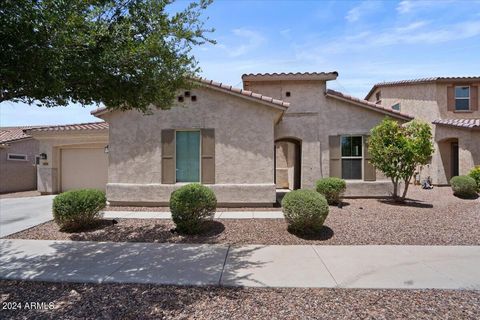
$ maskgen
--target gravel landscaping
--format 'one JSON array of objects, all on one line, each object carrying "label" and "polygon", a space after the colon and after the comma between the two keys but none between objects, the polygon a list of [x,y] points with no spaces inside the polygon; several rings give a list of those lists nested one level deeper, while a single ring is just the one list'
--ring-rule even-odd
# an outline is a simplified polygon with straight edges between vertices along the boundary
[{"label": "gravel landscaping", "polygon": [[211,221],[207,232],[196,236],[184,236],[170,232],[174,225],[170,220],[154,219],[119,219],[118,224],[112,225],[110,219],[95,230],[76,233],[61,232],[55,223],[49,222],[9,236],[7,238],[27,239],[94,241],[107,241],[197,243],[258,244],[282,244],[371,245],[397,244],[412,245],[480,245],[480,199],[472,200],[463,200],[452,196],[450,188],[439,188],[429,191],[412,188],[411,197],[418,200],[409,202],[403,206],[376,199],[347,199],[348,204],[342,208],[330,207],[330,213],[321,232],[307,237],[292,234],[287,231],[286,222],[282,219],[222,219]]},{"label": "gravel landscaping", "polygon": [[4,318],[36,319],[41,318],[53,319],[64,318],[72,319],[85,318],[128,319],[401,319],[478,319],[480,315],[480,291],[428,290],[376,290],[354,289],[293,289],[224,288],[214,287],[181,287],[127,284],[105,284],[99,285],[89,284],[0,281],[0,302],[43,302],[47,304],[52,302],[53,309],[41,310],[2,310],[0,314]]}]

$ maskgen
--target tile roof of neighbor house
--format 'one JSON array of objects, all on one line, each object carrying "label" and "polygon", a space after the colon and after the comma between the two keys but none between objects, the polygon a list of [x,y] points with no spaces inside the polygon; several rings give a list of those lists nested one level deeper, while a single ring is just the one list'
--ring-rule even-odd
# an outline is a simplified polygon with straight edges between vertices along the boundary
[{"label": "tile roof of neighbor house", "polygon": [[380,105],[361,99],[351,96],[331,89],[327,89],[326,96],[327,96],[345,101],[352,102],[360,106],[365,107],[374,111],[378,111],[388,115],[406,120],[410,120],[414,119],[414,117],[405,113],[400,112],[384,106]]},{"label": "tile roof of neighbor house", "polygon": [[39,127],[37,126],[19,126],[17,127],[0,127],[0,143],[5,143],[23,139],[31,138],[31,136],[25,133],[24,130]]},{"label": "tile roof of neighbor house", "polygon": [[56,131],[70,131],[93,130],[103,130],[108,129],[108,123],[104,122],[89,122],[91,123],[86,123],[70,124],[60,125],[46,126],[28,129],[25,130],[26,134],[33,131],[37,132]]},{"label": "tile roof of neighbor house", "polygon": [[436,119],[431,123],[441,125],[452,126],[462,128],[480,128],[480,119]]},{"label": "tile roof of neighbor house", "polygon": [[294,80],[334,80],[339,76],[337,71],[332,72],[299,72],[295,73],[291,72],[287,73],[260,73],[252,74],[254,73],[246,74],[242,74],[242,81],[271,81]]},{"label": "tile roof of neighbor house", "polygon": [[462,81],[475,81],[480,80],[480,76],[467,76],[465,77],[433,77],[414,79],[385,82],[381,82],[374,85],[366,96],[364,100],[368,100],[373,93],[378,87],[382,87],[402,85],[411,85],[427,83],[436,82],[444,82],[455,81],[453,82]]},{"label": "tile roof of neighbor house", "polygon": [[[250,91],[239,88],[234,87],[230,85],[225,84],[206,79],[199,78],[195,78],[194,81],[202,85],[204,85],[217,90],[223,91],[230,94],[249,99],[253,99],[280,109],[285,110],[290,106],[290,103],[282,100],[277,99]],[[105,107],[101,107],[91,111],[91,114],[97,116],[109,110]]]}]

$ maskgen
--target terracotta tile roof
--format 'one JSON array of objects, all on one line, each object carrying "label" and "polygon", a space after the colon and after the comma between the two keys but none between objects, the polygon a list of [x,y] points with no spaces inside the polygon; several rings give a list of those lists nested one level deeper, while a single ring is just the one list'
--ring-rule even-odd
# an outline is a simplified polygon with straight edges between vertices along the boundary
[{"label": "terracotta tile roof", "polygon": [[363,106],[369,109],[387,114],[393,117],[400,118],[406,120],[410,120],[414,119],[414,117],[405,113],[400,112],[396,110],[364,100],[330,89],[328,89],[325,96],[328,96],[339,99],[345,101],[352,102],[358,105]]},{"label": "terracotta tile roof", "polygon": [[338,72],[334,71],[332,72],[299,72],[295,73],[291,72],[287,73],[281,72],[283,73],[259,73],[255,74],[251,73],[242,75],[242,81],[265,81],[274,80],[278,81],[285,80],[335,80],[338,76]]},{"label": "terracotta tile roof", "polygon": [[368,100],[375,90],[379,87],[395,86],[402,85],[411,85],[427,83],[435,82],[462,81],[480,81],[480,76],[467,76],[465,77],[431,77],[405,80],[382,82],[375,84],[374,85],[366,96],[364,100]]},{"label": "terracotta tile roof", "polygon": [[434,124],[451,126],[463,128],[480,128],[480,119],[438,119],[431,122]]},{"label": "terracotta tile roof", "polygon": [[30,129],[25,130],[27,134],[28,133],[32,131],[38,132],[53,131],[69,131],[92,130],[103,130],[108,129],[108,123],[104,122],[89,122],[91,123],[87,123],[69,124],[63,125],[47,126]]},{"label": "terracotta tile roof", "polygon": [[0,127],[0,143],[5,143],[23,139],[30,138],[32,137],[23,131],[26,129],[30,129],[38,127],[39,126],[20,126],[16,127]]},{"label": "terracotta tile roof", "polygon": [[252,98],[278,106],[284,109],[288,108],[291,103],[276,99],[257,93],[239,88],[233,87],[232,86],[216,82],[212,80],[202,79],[195,79],[202,84],[227,91],[227,92]]},{"label": "terracotta tile roof", "polygon": [[[206,86],[232,94],[238,96],[247,98],[251,98],[270,105],[276,108],[281,108],[279,109],[286,110],[291,104],[282,100],[275,99],[271,97],[256,93],[229,85],[221,83],[206,79],[196,78],[192,80],[204,86]],[[109,110],[105,107],[101,107],[91,111],[91,114],[97,116]]]}]

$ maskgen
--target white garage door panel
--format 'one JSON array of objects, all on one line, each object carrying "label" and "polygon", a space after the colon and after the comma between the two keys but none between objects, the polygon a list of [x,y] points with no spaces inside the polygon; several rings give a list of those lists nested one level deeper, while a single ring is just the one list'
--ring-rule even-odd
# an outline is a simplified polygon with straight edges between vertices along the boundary
[{"label": "white garage door panel", "polygon": [[67,191],[72,189],[91,188],[105,190],[107,179],[108,155],[105,153],[103,148],[74,148],[70,149],[61,149],[61,183],[62,191]]}]

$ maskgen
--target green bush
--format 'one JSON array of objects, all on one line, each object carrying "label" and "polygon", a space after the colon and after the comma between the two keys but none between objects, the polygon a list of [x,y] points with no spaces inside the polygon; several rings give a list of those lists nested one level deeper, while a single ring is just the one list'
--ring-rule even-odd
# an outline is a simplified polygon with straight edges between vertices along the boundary
[{"label": "green bush", "polygon": [[204,223],[207,219],[212,219],[214,215],[217,203],[216,197],[213,191],[207,187],[199,184],[188,184],[173,192],[170,199],[170,208],[173,221],[176,225],[177,230],[182,233],[191,234],[200,233]]},{"label": "green bush", "polygon": [[291,231],[303,233],[315,232],[321,229],[326,218],[329,212],[329,206],[324,196],[312,190],[294,190],[285,195],[282,201],[282,206],[284,215]]},{"label": "green bush", "polygon": [[61,229],[76,230],[82,229],[92,225],[99,219],[99,211],[106,206],[106,199],[105,194],[103,191],[92,189],[81,189],[64,192],[54,198],[53,203],[53,213],[54,221],[59,225]]},{"label": "green bush", "polygon": [[468,176],[456,176],[452,178],[451,177],[450,183],[453,191],[456,196],[464,198],[468,198],[475,197],[477,194],[476,189],[477,191],[477,186],[476,182],[472,177]]},{"label": "green bush", "polygon": [[325,196],[326,199],[329,204],[337,204],[341,202],[341,199],[346,189],[346,184],[345,180],[338,178],[332,177],[328,177],[330,178],[325,178],[321,179],[316,182],[316,191]]},{"label": "green bush", "polygon": [[470,171],[469,176],[475,180],[477,185],[477,191],[479,191],[480,193],[480,166],[476,166]]}]

